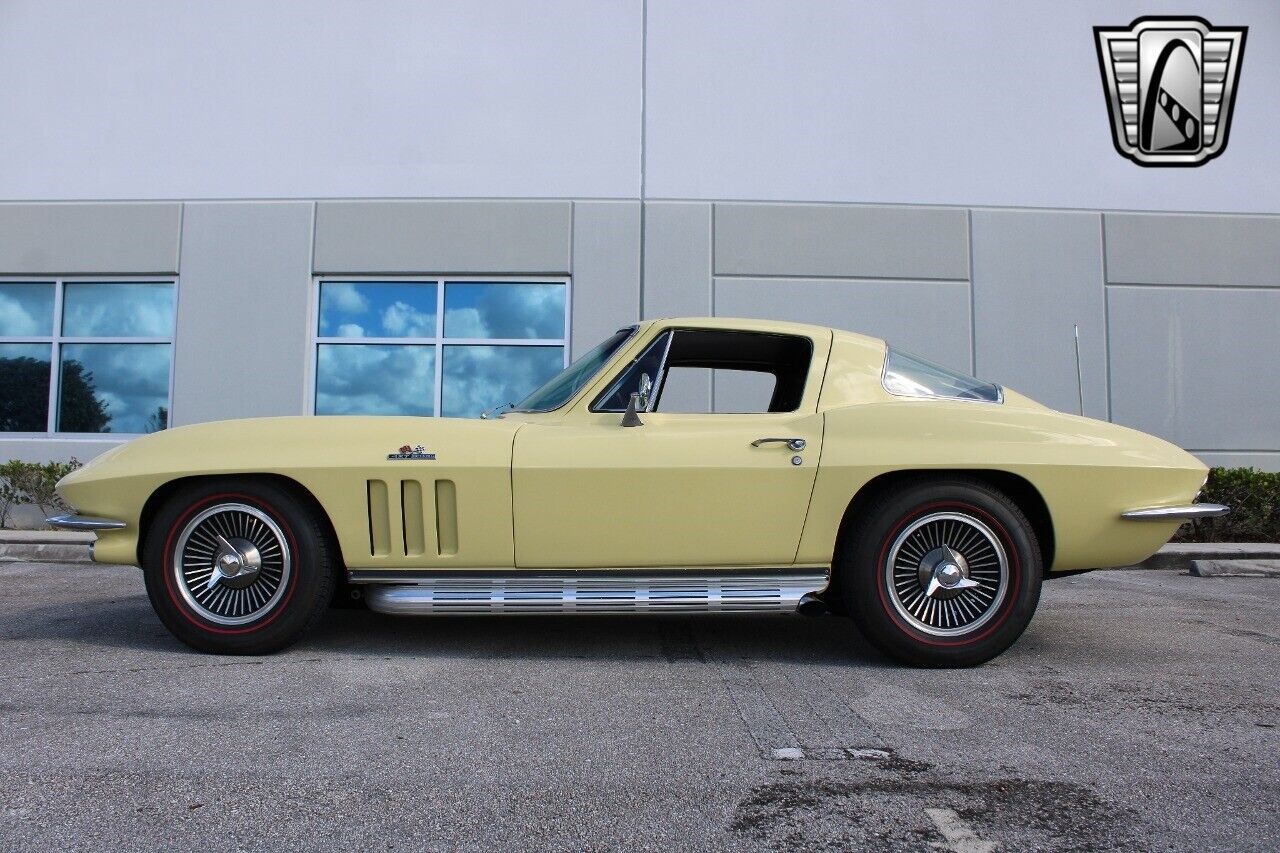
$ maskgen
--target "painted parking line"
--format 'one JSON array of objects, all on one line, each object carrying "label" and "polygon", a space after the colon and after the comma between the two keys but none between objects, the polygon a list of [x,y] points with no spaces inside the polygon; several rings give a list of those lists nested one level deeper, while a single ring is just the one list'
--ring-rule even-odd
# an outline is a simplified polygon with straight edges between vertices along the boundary
[{"label": "painted parking line", "polygon": [[997,849],[997,844],[981,840],[954,810],[946,808],[928,808],[924,810],[946,840],[945,848],[956,853],[991,853]]}]

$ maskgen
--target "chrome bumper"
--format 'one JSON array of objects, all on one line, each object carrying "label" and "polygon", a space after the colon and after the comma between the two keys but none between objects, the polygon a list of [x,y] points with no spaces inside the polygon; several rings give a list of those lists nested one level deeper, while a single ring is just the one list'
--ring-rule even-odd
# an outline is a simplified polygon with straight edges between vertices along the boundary
[{"label": "chrome bumper", "polygon": [[126,523],[118,520],[69,514],[46,518],[46,522],[52,527],[57,529],[81,531],[118,530],[126,527]]},{"label": "chrome bumper", "polygon": [[1218,504],[1203,503],[1181,506],[1141,508],[1126,511],[1121,514],[1121,518],[1129,520],[1140,520],[1163,521],[1182,519],[1195,519],[1221,516],[1226,514],[1230,511],[1229,507]]}]

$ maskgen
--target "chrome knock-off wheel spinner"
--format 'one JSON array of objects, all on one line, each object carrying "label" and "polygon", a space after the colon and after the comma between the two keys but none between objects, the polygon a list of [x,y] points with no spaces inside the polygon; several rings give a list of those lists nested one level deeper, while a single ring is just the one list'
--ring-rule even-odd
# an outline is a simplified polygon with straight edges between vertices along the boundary
[{"label": "chrome knock-off wheel spinner", "polygon": [[185,603],[202,618],[216,624],[231,626],[246,624],[262,617],[276,606],[287,588],[292,569],[292,556],[285,535],[275,520],[258,508],[242,503],[223,503],[206,508],[194,516],[182,529],[174,546],[173,567],[174,579]]},{"label": "chrome knock-off wheel spinner", "polygon": [[1006,551],[995,532],[979,519],[964,513],[949,511],[928,514],[913,521],[894,540],[889,550],[884,569],[890,600],[897,613],[914,628],[930,635],[946,637],[967,634],[979,628],[995,616],[1005,598],[1009,581],[1009,563]]}]

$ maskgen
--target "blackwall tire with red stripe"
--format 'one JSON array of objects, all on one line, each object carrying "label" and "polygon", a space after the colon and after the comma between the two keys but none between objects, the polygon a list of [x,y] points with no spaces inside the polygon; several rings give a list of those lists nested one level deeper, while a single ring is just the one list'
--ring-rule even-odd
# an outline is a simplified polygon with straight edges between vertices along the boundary
[{"label": "blackwall tire with red stripe", "polygon": [[919,480],[885,493],[870,503],[844,541],[835,566],[846,608],[866,638],[884,653],[906,664],[929,667],[966,667],[983,663],[1005,651],[1024,632],[1038,605],[1043,570],[1040,550],[1033,528],[1015,502],[992,486],[977,480],[958,478],[942,480]]},{"label": "blackwall tire with red stripe", "polygon": [[272,653],[289,646],[319,621],[332,599],[336,576],[335,558],[320,520],[306,502],[286,486],[263,480],[230,479],[198,482],[177,492],[160,508],[150,526],[143,547],[143,569],[148,596],[161,621],[179,640],[199,651],[221,654],[251,655]]}]

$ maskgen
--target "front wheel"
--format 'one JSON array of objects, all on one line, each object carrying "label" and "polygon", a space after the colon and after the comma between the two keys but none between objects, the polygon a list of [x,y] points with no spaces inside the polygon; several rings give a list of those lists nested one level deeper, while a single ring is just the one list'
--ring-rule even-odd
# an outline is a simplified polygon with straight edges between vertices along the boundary
[{"label": "front wheel", "polygon": [[983,663],[1007,649],[1023,633],[1038,604],[1042,573],[1041,557],[1034,531],[1017,505],[1002,493],[977,480],[958,479],[941,481],[921,481],[886,494],[875,500],[837,558],[846,606],[865,636],[887,655],[917,666],[962,667]]},{"label": "front wheel", "polygon": [[163,623],[180,640],[197,650],[222,654],[266,654],[290,645],[319,619],[332,599],[335,579],[327,538],[315,515],[291,491],[268,481],[245,480],[198,483],[175,494],[156,514],[143,549],[143,567],[149,599]]}]

